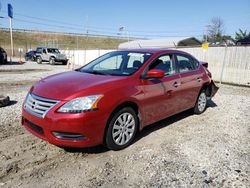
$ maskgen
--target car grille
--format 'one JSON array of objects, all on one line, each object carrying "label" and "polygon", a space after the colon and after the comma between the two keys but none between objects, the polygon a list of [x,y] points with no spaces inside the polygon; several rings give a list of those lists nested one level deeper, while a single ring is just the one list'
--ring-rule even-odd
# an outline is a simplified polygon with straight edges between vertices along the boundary
[{"label": "car grille", "polygon": [[58,54],[57,57],[57,59],[65,59],[65,56],[62,54]]},{"label": "car grille", "polygon": [[34,115],[38,117],[44,118],[47,112],[59,102],[58,100],[54,100],[41,97],[37,96],[33,94],[28,94],[28,95],[24,104],[24,106],[25,110]]}]

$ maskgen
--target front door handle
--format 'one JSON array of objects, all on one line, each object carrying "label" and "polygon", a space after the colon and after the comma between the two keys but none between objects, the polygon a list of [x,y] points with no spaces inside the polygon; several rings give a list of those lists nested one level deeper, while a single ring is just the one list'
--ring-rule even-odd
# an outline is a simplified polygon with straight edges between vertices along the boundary
[{"label": "front door handle", "polygon": [[201,82],[203,79],[200,77],[198,77],[197,80],[199,82]]},{"label": "front door handle", "polygon": [[182,84],[181,83],[175,82],[174,81],[173,86],[177,88],[178,87]]}]

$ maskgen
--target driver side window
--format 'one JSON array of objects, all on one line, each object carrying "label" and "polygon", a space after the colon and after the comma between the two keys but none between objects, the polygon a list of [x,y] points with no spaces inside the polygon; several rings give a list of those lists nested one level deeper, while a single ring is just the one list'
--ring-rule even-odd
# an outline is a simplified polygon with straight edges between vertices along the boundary
[{"label": "driver side window", "polygon": [[165,72],[165,75],[172,75],[176,73],[175,69],[174,58],[173,54],[166,54],[168,55],[163,55],[154,60],[154,62],[149,66],[149,70],[153,69],[157,69],[161,70]]}]

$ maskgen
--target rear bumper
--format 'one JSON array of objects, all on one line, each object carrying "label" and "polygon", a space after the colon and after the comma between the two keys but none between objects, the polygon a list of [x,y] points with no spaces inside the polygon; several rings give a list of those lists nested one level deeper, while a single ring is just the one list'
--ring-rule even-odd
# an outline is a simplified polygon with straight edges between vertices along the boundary
[{"label": "rear bumper", "polygon": [[217,92],[219,88],[218,85],[217,87],[212,79],[211,82],[209,86],[211,91],[210,93],[210,97],[213,97]]},{"label": "rear bumper", "polygon": [[106,117],[98,112],[98,111],[79,114],[66,114],[62,113],[50,112],[44,118],[40,118],[33,115],[27,112],[23,108],[22,117],[22,125],[30,132],[34,135],[50,143],[58,146],[67,147],[89,147],[98,145],[103,143],[103,138],[106,122]]}]

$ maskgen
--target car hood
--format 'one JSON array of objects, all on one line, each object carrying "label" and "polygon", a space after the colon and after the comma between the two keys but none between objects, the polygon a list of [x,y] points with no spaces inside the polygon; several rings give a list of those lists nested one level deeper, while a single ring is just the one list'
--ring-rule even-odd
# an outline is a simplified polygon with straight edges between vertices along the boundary
[{"label": "car hood", "polygon": [[74,98],[79,97],[86,95],[101,94],[105,92],[105,89],[110,89],[112,83],[122,79],[126,79],[127,77],[120,76],[98,75],[86,73],[75,71],[71,71],[69,72],[61,73],[50,76],[43,79],[34,84],[31,89],[32,93],[39,96],[51,99],[64,100],[70,100]]}]

